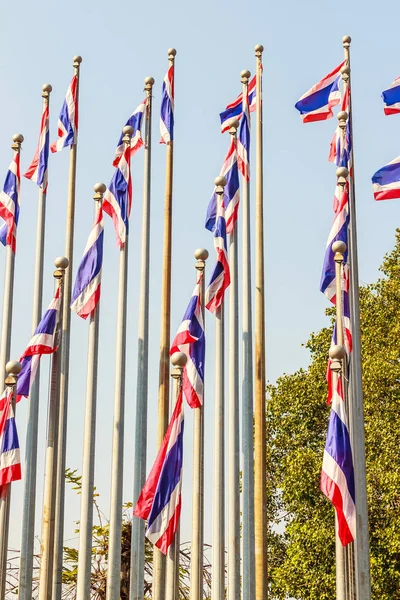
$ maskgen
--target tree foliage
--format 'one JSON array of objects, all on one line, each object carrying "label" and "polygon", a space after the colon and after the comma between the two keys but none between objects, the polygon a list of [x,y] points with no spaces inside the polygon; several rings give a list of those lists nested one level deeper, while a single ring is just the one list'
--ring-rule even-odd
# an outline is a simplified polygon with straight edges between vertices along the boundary
[{"label": "tree foliage", "polygon": [[[327,360],[332,331],[332,326],[311,335],[306,346],[312,357],[308,369],[280,377],[275,385],[269,386],[267,404],[268,487],[270,532],[269,541],[269,572],[271,597],[277,600],[292,598],[299,600],[330,600],[335,597],[334,510],[318,488],[330,407],[326,405],[327,389],[325,379]],[[400,599],[400,384],[400,230],[397,229],[395,249],[386,256],[381,267],[382,277],[375,283],[360,288],[361,332],[367,475],[371,559],[372,597],[381,600]],[[333,321],[333,311],[329,308],[327,312]]]}]

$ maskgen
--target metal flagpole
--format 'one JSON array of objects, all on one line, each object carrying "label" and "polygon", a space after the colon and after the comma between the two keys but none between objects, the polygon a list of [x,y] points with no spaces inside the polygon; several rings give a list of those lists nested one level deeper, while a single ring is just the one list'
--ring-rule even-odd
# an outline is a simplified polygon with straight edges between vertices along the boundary
[{"label": "metal flagpole", "polygon": [[[172,199],[173,177],[173,140],[166,143],[166,175],[164,217],[164,234],[162,280],[161,315],[160,356],[158,406],[158,446],[161,445],[168,424],[169,412],[169,361],[170,339],[170,312],[171,290],[171,265],[172,243]],[[165,556],[154,546],[153,569],[153,600],[164,600],[165,592]],[[168,49],[168,58],[170,65],[174,64],[176,49]]]},{"label": "metal flagpole", "polygon": [[[239,600],[240,596],[240,513],[239,444],[239,383],[238,296],[238,267],[237,226],[235,226],[229,237],[229,264],[231,281],[229,291],[229,308],[228,379],[229,383],[228,394],[228,600]],[[236,144],[237,131],[239,120],[234,120],[231,124],[229,131]]]},{"label": "metal flagpole", "polygon": [[57,279],[61,297],[60,303],[59,320],[57,327],[58,345],[57,351],[52,354],[51,378],[49,398],[47,433],[47,441],[45,459],[45,476],[41,542],[39,588],[39,600],[52,600],[52,594],[54,539],[55,517],[57,459],[58,445],[58,434],[60,394],[60,379],[61,357],[63,338],[63,312],[65,272],[68,266],[68,260],[65,256],[55,259],[56,270],[53,275]]},{"label": "metal flagpole", "polygon": [[[127,289],[128,249],[129,235],[127,230],[124,245],[120,248],[117,321],[116,360],[113,432],[110,513],[109,546],[106,600],[120,600],[121,542],[123,481],[124,420],[125,416],[125,382],[126,360],[126,331],[127,309]],[[123,129],[125,147],[130,145],[133,128],[126,125]]]},{"label": "metal flagpole", "polygon": [[[90,596],[90,584],[92,548],[93,504],[95,456],[96,416],[99,330],[99,312],[100,306],[99,303],[90,317],[87,366],[86,397],[83,455],[81,502],[78,566],[77,589],[77,600],[87,600]],[[101,210],[103,195],[106,190],[105,183],[97,183],[94,187],[94,194],[93,198],[96,202],[96,212]]]},{"label": "metal flagpole", "polygon": [[[203,596],[203,547],[204,493],[204,394],[203,397],[203,406],[194,409],[193,440],[193,461],[192,504],[192,529],[191,552],[190,583],[190,600],[202,600]],[[209,255],[207,249],[197,249],[194,254],[196,261],[195,267],[197,272],[202,275],[200,290],[200,303],[203,320],[203,330],[205,330],[204,320],[205,272],[206,261]]]},{"label": "metal flagpole", "polygon": [[346,65],[342,70],[342,77],[345,89],[350,89],[349,100],[351,147],[351,169],[349,203],[350,207],[349,244],[350,281],[349,300],[352,329],[352,355],[350,363],[350,400],[352,404],[350,429],[352,434],[352,448],[355,467],[355,488],[357,523],[355,546],[355,562],[357,597],[361,600],[370,600],[371,594],[369,544],[368,510],[367,501],[364,420],[362,381],[361,347],[359,301],[358,251],[357,242],[356,215],[355,185],[354,144],[352,121],[351,75],[350,58],[350,51],[351,37],[346,35],[343,39],[344,54]]},{"label": "metal flagpole", "polygon": [[255,48],[256,60],[256,204],[255,266],[255,389],[254,442],[255,449],[254,500],[255,558],[255,600],[265,600],[268,596],[267,531],[266,498],[266,438],[265,405],[265,301],[264,278],[264,236],[263,197],[263,128],[262,105],[262,60],[263,46],[258,44]]},{"label": "metal flagpole", "polygon": [[[4,376],[6,364],[9,359],[11,340],[13,301],[15,254],[10,246],[6,246],[6,258],[3,305],[2,324],[2,329],[0,345],[0,377]],[[0,536],[0,600],[4,600],[5,586],[5,572],[2,568],[6,566],[7,557],[7,540],[4,536]],[[8,518],[8,506],[6,502],[0,502],[0,532],[5,531]],[[24,139],[21,134],[13,134],[13,142],[11,147],[15,152],[20,153],[22,143]]]},{"label": "metal flagpole", "polygon": [[[11,489],[11,483],[9,483],[0,487],[0,513],[1,517],[0,522],[0,538],[2,541],[2,545],[4,550],[0,558],[0,595],[3,600],[5,597],[6,590],[7,564],[7,552],[8,546],[9,524]],[[17,361],[10,361],[6,364],[5,369],[8,375],[5,380],[6,391],[8,392],[7,388],[11,388],[12,392],[12,406],[15,411],[16,394],[15,395],[18,376],[23,366]]]},{"label": "metal flagpole", "polygon": [[[60,382],[59,433],[57,459],[57,486],[55,522],[53,596],[54,600],[61,600],[63,548],[65,489],[65,472],[67,429],[68,401],[69,365],[70,343],[70,325],[71,313],[70,308],[72,285],[72,271],[74,231],[76,172],[77,146],[77,131],[74,143],[70,148],[70,163],[67,208],[65,255],[69,262],[69,268],[66,272],[64,285],[65,295],[63,306],[63,343],[61,357]],[[73,61],[74,71],[77,78],[76,100],[78,111],[79,97],[80,65],[82,61],[81,56],[74,56]]]},{"label": "metal flagpole", "polygon": [[[166,558],[166,575],[165,600],[179,600],[179,562],[180,556],[179,552],[180,548],[180,526],[179,524],[173,540],[170,546]],[[187,358],[186,355],[180,352],[175,352],[171,358],[171,362],[174,366],[171,372],[171,376],[174,380],[174,386],[175,402],[177,401],[182,385],[182,378],[183,370],[187,362]]]},{"label": "metal flagpole", "polygon": [[[224,379],[225,371],[224,367],[225,363],[224,358],[225,349],[224,338],[224,303],[215,312],[216,321],[215,336],[215,385],[214,408],[214,465],[212,539],[212,600],[225,600],[225,454],[224,450],[225,442],[225,386]],[[222,175],[215,179],[216,193],[221,197],[217,202],[222,202],[226,180]]]},{"label": "metal flagpole", "polygon": [[[31,600],[32,592],[33,561],[34,547],[36,494],[37,453],[38,435],[39,399],[40,377],[40,363],[39,361],[34,382],[29,396],[24,475],[25,480],[22,522],[22,532],[18,595],[20,600]],[[34,281],[32,320],[32,332],[34,332],[41,318],[42,308],[43,273],[45,234],[46,200],[47,192],[39,187],[38,202],[38,211],[36,235],[36,257]],[[42,86],[42,95],[44,108],[49,106],[50,96],[52,89],[50,83]]]},{"label": "metal flagpole", "polygon": [[[254,598],[254,563],[255,559],[254,550],[254,451],[253,428],[253,337],[252,314],[251,263],[250,193],[250,182],[242,175],[241,186],[242,226],[242,346],[243,354],[242,377],[242,431],[243,475],[242,496],[243,532],[243,600],[250,600]],[[241,71],[242,90],[243,98],[247,95],[248,82],[251,75],[249,70]]]},{"label": "metal flagpole", "polygon": [[[148,349],[149,327],[149,276],[150,254],[150,210],[151,188],[151,135],[152,113],[152,91],[155,79],[148,76],[145,80],[145,88],[147,99],[145,116],[144,163],[144,178],[142,218],[141,274],[138,337],[138,359],[136,409],[134,473],[133,500],[137,500],[145,482],[146,472],[147,428],[148,393]],[[142,600],[144,593],[144,565],[145,543],[145,522],[137,517],[132,516],[132,531],[130,575],[130,600]]]}]

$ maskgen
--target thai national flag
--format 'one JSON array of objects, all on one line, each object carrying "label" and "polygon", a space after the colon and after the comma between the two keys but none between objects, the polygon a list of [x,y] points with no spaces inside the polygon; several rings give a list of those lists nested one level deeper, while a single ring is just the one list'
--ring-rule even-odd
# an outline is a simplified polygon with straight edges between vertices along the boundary
[{"label": "thai national flag", "polygon": [[343,62],[331,72],[304,94],[294,106],[302,114],[303,123],[324,120],[333,117],[332,107],[340,103],[341,95],[339,88],[339,82],[341,77],[340,70],[346,64]]},{"label": "thai national flag", "polygon": [[134,510],[134,515],[148,521],[146,537],[166,555],[173,540],[179,524],[181,509],[181,498],[183,451],[184,410],[183,405],[182,390],[179,395],[167,430],[154,464],[140,495]]},{"label": "thai national flag", "polygon": [[[241,119],[243,113],[242,96],[241,92],[238,97],[231,103],[227,105],[224,112],[220,113],[221,129],[221,133],[228,131],[230,127],[231,120],[235,118],[239,120]],[[256,110],[256,75],[250,81],[248,85],[248,101],[249,111],[252,112]]]},{"label": "thai national flag", "polygon": [[249,182],[250,176],[250,125],[249,102],[249,94],[243,98],[243,110],[242,117],[239,128],[237,144],[238,163],[238,167],[245,180]]},{"label": "thai national flag", "polygon": [[207,309],[214,312],[220,307],[224,299],[225,291],[230,284],[230,272],[227,251],[225,211],[223,201],[218,194],[217,201],[217,210],[216,221],[214,231],[214,244],[217,255],[217,262],[210,279],[208,287],[205,294],[205,304]]},{"label": "thai national flag", "polygon": [[19,202],[20,180],[20,153],[16,151],[7,173],[2,192],[0,194],[0,217],[4,219],[5,223],[0,229],[0,240],[3,245],[10,247],[15,254],[16,246],[16,234],[19,217],[20,206]]},{"label": "thai national flag", "polygon": [[[226,233],[231,233],[234,229],[235,224],[237,220],[240,196],[239,184],[238,161],[237,142],[233,135],[228,151],[221,169],[220,175],[224,176],[227,181],[224,191],[224,203],[226,226]],[[210,231],[214,230],[216,221],[217,203],[217,195],[215,189],[211,198],[207,210],[205,227]]]},{"label": "thai national flag", "polygon": [[49,146],[49,107],[46,103],[43,108],[38,145],[32,162],[27,171],[25,172],[24,177],[34,182],[46,193],[48,182],[48,168]]},{"label": "thai national flag", "polygon": [[181,324],[171,346],[170,353],[171,357],[176,352],[181,352],[185,354],[188,360],[183,372],[183,391],[190,408],[198,408],[203,404],[204,386],[205,341],[200,295],[201,286],[203,278],[203,273],[200,273],[192,297],[186,310]]},{"label": "thai national flag", "polygon": [[91,315],[95,310],[100,299],[101,281],[103,257],[104,228],[103,215],[101,207],[97,213],[95,221],[85,248],[84,254],[78,269],[72,296],[71,309],[84,319]]},{"label": "thai national flag", "polygon": [[384,200],[396,199],[400,198],[400,156],[399,156],[376,172],[372,177],[374,198],[379,201]]},{"label": "thai national flag", "polygon": [[2,486],[6,485],[21,478],[20,448],[15,420],[15,414],[12,402],[13,390],[8,390],[3,396],[4,400],[0,415],[0,495]]},{"label": "thai national flag", "polygon": [[128,233],[129,223],[129,218],[131,210],[132,198],[132,188],[130,170],[130,159],[131,149],[128,145],[123,153],[109,185],[104,195],[103,205],[103,209],[113,220],[118,246],[123,247]]},{"label": "thai national flag", "polygon": [[[330,150],[328,158],[329,162],[335,163],[338,166],[344,166],[348,167],[348,157],[350,150],[348,142],[350,141],[350,118],[348,118],[345,137],[345,145],[342,149],[342,139],[341,128],[337,126],[330,145]],[[347,112],[349,116],[350,109],[349,100],[350,89],[348,85],[343,96],[341,110]]]},{"label": "thai national flag", "polygon": [[74,74],[66,94],[66,98],[62,106],[58,122],[58,140],[51,144],[50,148],[53,153],[61,151],[65,146],[71,146],[77,142],[78,122],[77,84],[78,83],[77,76]]},{"label": "thai national flag", "polygon": [[385,105],[384,110],[385,115],[400,114],[400,77],[397,77],[387,90],[383,91],[382,96]]},{"label": "thai national flag", "polygon": [[[129,118],[125,125],[130,126],[134,129],[131,139],[131,156],[143,146],[143,142],[141,132],[143,117],[147,104],[147,97],[136,109]],[[119,139],[115,154],[115,157],[113,162],[113,166],[117,167],[124,151],[123,132]]]},{"label": "thai national flag", "polygon": [[343,546],[355,540],[356,524],[355,492],[353,460],[347,421],[342,385],[341,375],[333,375],[332,382],[332,402],[321,475],[321,490],[334,505],[337,516],[339,537]]},{"label": "thai national flag", "polygon": [[174,129],[174,66],[173,62],[170,66],[164,79],[162,90],[161,112],[160,119],[160,128],[161,138],[160,143],[167,144],[174,139],[173,131]]}]

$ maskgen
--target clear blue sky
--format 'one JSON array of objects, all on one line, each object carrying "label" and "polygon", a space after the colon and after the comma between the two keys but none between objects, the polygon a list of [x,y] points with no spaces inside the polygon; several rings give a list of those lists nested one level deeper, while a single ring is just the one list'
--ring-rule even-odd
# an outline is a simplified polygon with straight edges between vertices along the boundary
[{"label": "clear blue sky", "polygon": [[[328,323],[323,311],[328,303],[319,291],[319,279],[326,239],[331,225],[335,169],[326,159],[336,120],[304,126],[293,106],[300,95],[343,60],[342,35],[351,34],[355,158],[361,283],[374,281],[384,253],[391,249],[400,212],[397,201],[374,204],[370,180],[373,172],[400,153],[400,118],[384,117],[380,93],[400,72],[397,44],[399,7],[391,0],[384,5],[391,18],[379,30],[375,2],[355,0],[342,9],[315,1],[270,3],[255,0],[247,5],[236,0],[193,3],[177,0],[147,3],[87,1],[64,4],[40,0],[34,3],[26,1],[4,5],[0,41],[0,80],[3,86],[0,101],[0,178],[2,183],[11,157],[10,143],[13,132],[23,132],[22,169],[28,167],[37,143],[43,83],[51,82],[52,141],[56,132],[57,117],[72,75],[72,55],[82,54],[74,268],[74,275],[91,226],[93,213],[92,189],[95,181],[109,182],[113,171],[111,164],[120,129],[129,115],[143,98],[143,79],[148,75],[155,77],[152,194],[149,423],[148,469],[155,455],[164,182],[165,148],[158,145],[158,115],[162,80],[167,67],[167,48],[176,47],[176,127],[173,228],[173,290],[171,336],[175,333],[195,283],[193,249],[203,246],[210,250],[210,268],[215,261],[211,235],[203,227],[206,207],[229,141],[219,133],[218,113],[240,92],[240,70],[254,71],[254,44],[265,45],[264,70],[267,369],[269,381],[307,364],[308,354],[302,346],[310,332]],[[107,220],[101,319],[96,478],[103,509],[108,512],[111,456],[118,251],[111,223]],[[129,283],[124,500],[132,500],[134,426],[143,154],[136,155],[132,163],[134,199],[131,220]],[[25,179],[21,187],[21,209],[16,266],[12,358],[18,358],[30,338],[37,195],[36,186]],[[51,301],[53,286],[53,259],[64,253],[68,160],[68,150],[51,157],[50,165],[46,245],[44,307]],[[70,400],[67,466],[81,469],[87,338],[87,323],[72,315]],[[212,465],[213,317],[207,316],[206,457],[206,540],[210,540]],[[190,538],[190,519],[192,416],[187,409],[186,424],[182,540]],[[40,536],[46,419],[48,358],[43,359],[40,427],[37,532]],[[19,547],[23,483],[13,485],[11,544]],[[75,521],[79,519],[79,497],[67,490],[66,533],[72,538]],[[18,422],[22,453],[24,449],[27,401],[18,405]],[[4,262],[0,258],[0,290],[3,286]]]}]

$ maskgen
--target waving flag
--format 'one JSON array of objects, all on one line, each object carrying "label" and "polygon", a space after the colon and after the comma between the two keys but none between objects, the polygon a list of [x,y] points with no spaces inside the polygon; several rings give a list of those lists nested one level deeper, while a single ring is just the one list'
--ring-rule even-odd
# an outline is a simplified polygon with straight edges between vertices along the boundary
[{"label": "waving flag", "polygon": [[[243,113],[242,96],[241,92],[238,97],[231,103],[227,105],[224,112],[220,113],[221,129],[221,134],[229,130],[231,121],[233,118],[240,120]],[[250,81],[248,85],[248,99],[249,111],[252,112],[256,110],[256,75]]]},{"label": "waving flag", "polygon": [[77,142],[78,122],[77,84],[77,76],[74,75],[68,88],[65,100],[62,106],[58,122],[58,140],[51,144],[50,148],[53,153],[61,151],[64,147],[73,145]]},{"label": "waving flag", "polygon": [[97,213],[95,221],[85,248],[84,254],[78,269],[72,296],[71,309],[84,319],[91,315],[95,310],[100,299],[101,280],[103,256],[104,229],[103,214],[101,207]]},{"label": "waving flag", "polygon": [[218,195],[217,200],[217,213],[214,231],[214,246],[216,250],[217,258],[217,262],[210,279],[208,287],[205,294],[205,304],[207,309],[213,312],[222,305],[224,297],[225,291],[230,284],[230,273],[227,250],[225,211],[223,202]]},{"label": "waving flag", "polygon": [[163,82],[161,107],[160,126],[161,139],[160,142],[166,144],[174,139],[173,133],[174,125],[174,64],[172,63],[169,68]]},{"label": "waving flag", "polygon": [[1,492],[1,486],[8,484],[21,478],[20,448],[15,420],[15,413],[12,401],[13,391],[9,389],[4,395],[3,409],[0,413],[0,494]]},{"label": "waving flag", "polygon": [[331,72],[304,94],[294,106],[302,114],[303,123],[324,120],[333,117],[332,107],[340,103],[341,95],[339,88],[339,83],[341,76],[340,70],[346,64],[343,62]]},{"label": "waving flag", "polygon": [[203,404],[204,386],[205,339],[200,297],[200,290],[204,274],[200,273],[192,297],[186,310],[181,324],[171,346],[170,353],[171,357],[176,352],[183,352],[187,357],[187,363],[184,368],[182,384],[184,394],[188,403],[191,408],[198,408]]},{"label": "waving flag", "polygon": [[2,192],[0,194],[0,217],[4,219],[5,223],[0,229],[0,240],[3,245],[10,247],[15,254],[16,246],[16,233],[19,217],[20,206],[19,202],[20,180],[20,156],[18,151],[15,151],[13,159],[9,167],[4,184]]},{"label": "waving flag", "polygon": [[173,540],[179,524],[181,509],[181,498],[183,451],[184,410],[183,406],[182,391],[181,391],[176,402],[174,410],[163,441],[153,466],[134,509],[134,515],[144,520],[148,520],[146,536],[160,551],[166,554]]},{"label": "waving flag", "polygon": [[333,379],[333,387],[332,402],[321,475],[321,489],[325,496],[331,501],[335,508],[337,516],[339,537],[343,546],[355,540],[356,522],[354,468],[343,393],[341,375],[335,375]]},{"label": "waving flag", "polygon": [[132,198],[132,189],[130,169],[130,159],[131,149],[128,145],[123,153],[109,185],[104,195],[103,206],[103,210],[112,218],[116,234],[117,243],[120,248],[124,245],[129,228],[129,218],[131,210]]},{"label": "waving flag", "polygon": [[[131,139],[131,156],[143,146],[143,142],[141,132],[143,117],[147,104],[147,99],[146,97],[129,118],[125,125],[130,126],[134,129]],[[113,166],[117,167],[124,151],[123,132],[119,139],[115,154],[115,157],[113,162]]]},{"label": "waving flag", "polygon": [[48,104],[44,104],[40,127],[39,142],[32,162],[24,176],[35,183],[46,193],[48,182],[48,168],[49,146],[49,108]]},{"label": "waving flag", "polygon": [[383,91],[382,96],[385,105],[384,110],[385,115],[391,115],[400,113],[400,77],[397,77],[387,90]]},{"label": "waving flag", "polygon": [[372,177],[374,198],[378,201],[383,200],[397,199],[400,198],[400,156],[399,156],[376,172]]}]

